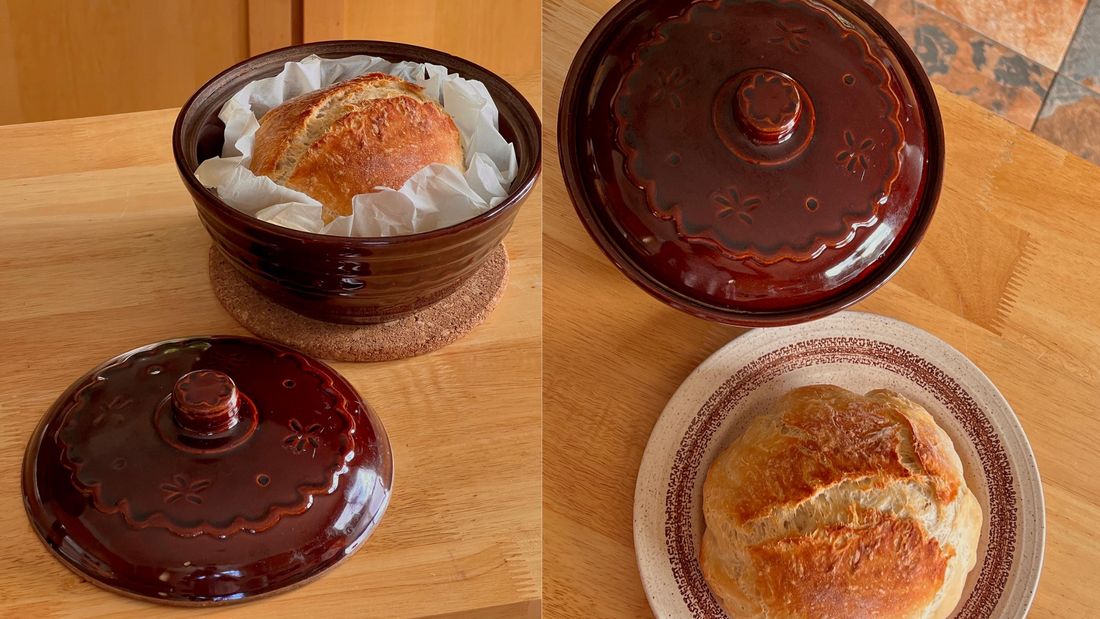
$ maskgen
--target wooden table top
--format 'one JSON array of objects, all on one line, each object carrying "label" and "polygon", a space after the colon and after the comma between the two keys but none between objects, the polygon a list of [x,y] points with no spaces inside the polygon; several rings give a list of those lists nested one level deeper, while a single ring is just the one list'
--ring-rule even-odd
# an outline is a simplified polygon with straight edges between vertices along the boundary
[{"label": "wooden table top", "polygon": [[[169,338],[205,334],[245,334],[213,296],[205,269],[210,242],[172,160],[170,138],[176,110],[0,127],[0,422],[0,616],[7,618],[220,616],[487,619],[539,616],[541,589],[540,428],[541,327],[541,188],[536,186],[505,243],[512,263],[508,288],[493,316],[458,343],[421,357],[379,364],[333,364],[376,408],[388,432],[396,460],[392,504],[376,532],[350,560],[316,582],[291,592],[239,606],[190,610],[159,606],[109,593],[82,581],[52,557],[37,539],[23,510],[20,487],[21,458],[32,431],[53,400],[72,382],[101,361],[136,347]],[[503,75],[540,109],[539,74]]]},{"label": "wooden table top", "polygon": [[[1030,616],[1037,619],[1093,617],[1100,606],[1100,537],[1095,533],[1100,514],[1100,448],[1100,312],[1100,169],[938,87],[946,134],[947,166],[942,198],[929,232],[911,260],[891,282],[853,309],[896,317],[928,331],[959,349],[985,372],[1012,405],[1032,445],[1043,480],[1048,526],[1043,574]],[[652,426],[675,389],[699,363],[742,331],[692,318],[655,300],[620,274],[589,237],[573,209],[557,165],[555,126],[562,83],[576,49],[613,0],[547,0],[544,6],[545,193],[544,228],[544,438],[545,616],[556,618],[635,618],[651,616],[638,574],[633,547],[633,498],[637,471]]]}]

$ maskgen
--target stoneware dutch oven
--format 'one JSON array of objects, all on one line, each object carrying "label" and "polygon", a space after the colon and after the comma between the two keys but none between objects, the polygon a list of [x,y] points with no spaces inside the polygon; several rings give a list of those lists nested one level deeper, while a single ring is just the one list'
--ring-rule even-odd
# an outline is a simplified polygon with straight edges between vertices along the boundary
[{"label": "stoneware dutch oven", "polygon": [[[508,232],[517,213],[533,187],[541,171],[541,124],[537,114],[521,94],[501,78],[476,64],[438,51],[396,43],[348,40],[313,43],[289,47],[251,58],[219,74],[197,91],[180,111],[173,133],[174,156],[181,176],[193,198],[201,220],[219,250],[246,281],[265,296],[301,314],[324,321],[347,323],[377,323],[396,319],[436,302],[454,291],[482,265]],[[474,218],[448,228],[412,235],[382,238],[356,238],[306,233],[260,221],[227,205],[196,179],[194,172],[201,162],[222,152],[224,126],[217,116],[224,102],[250,82],[277,74],[287,62],[298,61],[312,54],[328,58],[367,54],[391,60],[436,63],[466,78],[479,80],[486,86],[498,108],[501,135],[515,145],[519,169],[511,194],[503,203]]]},{"label": "stoneware dutch oven", "polygon": [[558,133],[562,172],[577,211],[595,240],[622,272],[651,294],[677,308],[706,319],[747,327],[792,324],[838,312],[873,292],[902,267],[926,231],[940,192],[944,161],[943,128],[932,88],[916,57],[895,30],[869,6],[857,0],[623,0],[600,21],[582,45],[564,83]]}]

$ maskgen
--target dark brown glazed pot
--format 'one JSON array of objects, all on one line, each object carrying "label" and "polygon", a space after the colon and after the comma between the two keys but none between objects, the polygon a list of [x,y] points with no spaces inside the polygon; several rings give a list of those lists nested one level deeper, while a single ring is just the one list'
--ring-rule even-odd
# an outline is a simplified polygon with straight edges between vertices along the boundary
[{"label": "dark brown glazed pot", "polygon": [[130,596],[169,604],[204,605],[241,601],[306,584],[344,561],[367,540],[384,514],[392,490],[393,461],[387,434],[375,413],[348,382],[328,366],[290,350],[251,338],[205,337],[167,341],[125,353],[91,370],[58,398],[31,437],[24,460],[22,485],[25,506],[34,529],[50,551],[67,567],[97,585]]},{"label": "dark brown glazed pot", "polygon": [[[351,40],[313,43],[285,48],[251,58],[214,77],[194,94],[179,113],[173,135],[173,148],[178,169],[195,203],[202,222],[217,247],[249,283],[267,297],[303,315],[331,322],[370,323],[394,320],[436,302],[454,291],[480,267],[508,232],[519,209],[531,191],[541,171],[541,123],[535,111],[519,92],[497,75],[468,61],[437,51],[404,44]],[[227,205],[196,179],[194,172],[203,160],[221,154],[224,126],[217,116],[223,104],[247,83],[279,73],[286,62],[298,61],[312,54],[332,58],[364,54],[392,60],[436,63],[466,78],[479,80],[486,86],[498,108],[500,133],[517,148],[518,174],[506,201],[468,221],[443,229],[411,235],[382,238],[345,237],[301,232],[255,219]]]},{"label": "dark brown glazed pot", "polygon": [[742,326],[789,325],[837,312],[873,292],[899,270],[918,245],[933,215],[942,182],[944,149],[942,124],[932,87],[911,49],[884,19],[859,0],[623,0],[601,19],[579,50],[564,84],[559,119],[559,151],[565,182],[578,213],[594,239],[620,270],[651,294],[677,308],[705,319]]}]

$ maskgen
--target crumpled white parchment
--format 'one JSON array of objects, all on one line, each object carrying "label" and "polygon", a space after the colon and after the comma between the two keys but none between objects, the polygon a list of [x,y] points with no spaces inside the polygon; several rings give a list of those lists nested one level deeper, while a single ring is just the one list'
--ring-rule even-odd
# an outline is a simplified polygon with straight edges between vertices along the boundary
[{"label": "crumpled white parchment", "polygon": [[[506,198],[518,169],[514,146],[503,138],[498,129],[498,110],[483,83],[462,78],[439,65],[408,62],[393,63],[373,56],[354,56],[338,59],[325,59],[312,55],[299,62],[287,63],[280,74],[250,83],[225,103],[218,116],[225,124],[225,138],[222,155],[203,162],[194,174],[205,186],[215,189],[220,198],[232,207],[260,219],[298,230],[345,236],[370,237],[396,236],[428,231],[458,224],[495,206]],[[380,188],[379,192],[356,195],[352,201],[353,213],[323,224],[321,203],[304,194],[277,184],[267,177],[254,175],[249,168],[259,118],[288,99],[371,72],[388,73],[420,86],[452,116],[460,134],[465,154],[466,173],[448,165],[432,164],[415,173],[400,189]]]}]

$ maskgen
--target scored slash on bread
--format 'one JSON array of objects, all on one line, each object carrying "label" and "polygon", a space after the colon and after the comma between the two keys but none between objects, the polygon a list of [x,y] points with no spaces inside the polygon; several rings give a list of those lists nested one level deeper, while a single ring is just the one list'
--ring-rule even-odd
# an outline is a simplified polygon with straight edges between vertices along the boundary
[{"label": "scored slash on bread", "polygon": [[463,170],[463,151],[459,132],[452,118],[419,87],[394,76],[378,73],[371,73],[287,100],[264,115],[257,130],[250,168],[253,174],[267,176],[277,183],[301,192],[323,203],[323,220],[327,223],[339,215],[351,215],[354,195],[374,192],[376,187],[400,188],[413,174],[432,163],[441,163]]},{"label": "scored slash on bread", "polygon": [[961,462],[948,437],[923,408],[890,391],[878,390],[862,396],[829,384],[799,388],[782,397],[771,412],[756,419],[745,432],[711,464],[702,492],[706,526],[699,559],[705,579],[728,613],[737,619],[833,619],[863,617],[882,619],[942,619],[950,614],[960,598],[967,574],[974,567],[982,516],[977,500],[965,485]]}]

